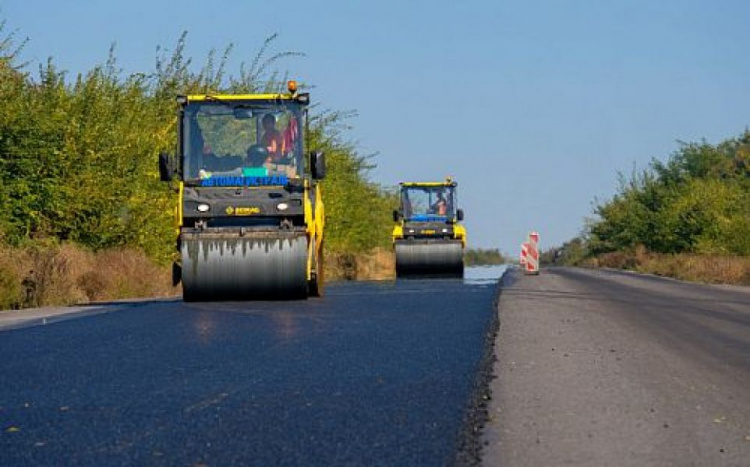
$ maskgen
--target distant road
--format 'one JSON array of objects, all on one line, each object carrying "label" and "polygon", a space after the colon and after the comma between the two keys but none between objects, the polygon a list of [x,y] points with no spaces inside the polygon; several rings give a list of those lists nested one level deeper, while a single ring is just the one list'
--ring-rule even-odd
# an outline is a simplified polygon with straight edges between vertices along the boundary
[{"label": "distant road", "polygon": [[[267,465],[449,465],[455,461],[466,439],[466,417],[473,405],[479,368],[492,343],[488,336],[495,321],[496,280],[417,280],[379,283],[341,283],[330,286],[324,299],[286,302],[184,303],[180,300],[143,301],[74,311],[78,314],[64,314],[65,309],[13,312],[0,318],[13,329],[0,330],[0,466],[31,465],[181,465],[190,466]],[[24,324],[21,314],[33,319]]]},{"label": "distant road", "polygon": [[500,330],[496,346],[496,380],[492,382],[493,397],[485,440],[484,464],[490,466],[648,466],[652,465],[701,466],[750,466],[750,288],[696,285],[660,278],[615,272],[561,268],[545,270],[538,277],[507,274],[499,303]]}]

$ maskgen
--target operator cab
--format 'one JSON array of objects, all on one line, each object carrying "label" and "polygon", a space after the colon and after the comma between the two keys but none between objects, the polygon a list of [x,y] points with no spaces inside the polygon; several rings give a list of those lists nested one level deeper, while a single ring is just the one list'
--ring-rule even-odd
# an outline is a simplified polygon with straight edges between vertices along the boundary
[{"label": "operator cab", "polygon": [[456,208],[457,200],[455,189],[455,185],[446,185],[440,184],[432,185],[404,184],[401,188],[401,204],[403,208],[403,217],[405,221],[423,222],[436,221],[446,221],[455,219],[457,215]]},{"label": "operator cab", "polygon": [[301,133],[304,111],[302,105],[292,100],[278,102],[208,99],[187,103],[183,108],[181,125],[182,135],[183,173],[184,181],[197,183],[215,177],[257,177],[282,176],[293,178],[300,176],[303,169],[303,147]]}]

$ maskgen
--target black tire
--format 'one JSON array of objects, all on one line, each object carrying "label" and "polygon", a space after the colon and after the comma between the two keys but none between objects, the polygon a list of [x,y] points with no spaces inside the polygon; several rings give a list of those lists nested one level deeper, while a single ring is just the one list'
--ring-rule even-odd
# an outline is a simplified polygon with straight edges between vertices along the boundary
[{"label": "black tire", "polygon": [[173,287],[175,287],[180,284],[180,283],[182,279],[182,269],[180,264],[176,262],[172,262],[172,283]]},{"label": "black tire", "polygon": [[[316,273],[315,278],[309,281],[308,286],[308,295],[312,297],[322,297],[324,293],[325,282],[324,277],[324,245],[321,241],[321,245],[319,253],[315,256],[315,269]],[[314,239],[312,248],[315,248]]]}]

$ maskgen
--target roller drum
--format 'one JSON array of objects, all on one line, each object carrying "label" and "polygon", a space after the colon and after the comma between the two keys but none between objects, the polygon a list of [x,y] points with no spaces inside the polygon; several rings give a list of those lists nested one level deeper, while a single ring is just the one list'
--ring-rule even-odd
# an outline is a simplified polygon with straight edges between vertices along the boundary
[{"label": "roller drum", "polygon": [[259,236],[251,235],[243,236],[235,235],[229,236],[196,234],[183,237],[181,246],[183,295],[185,301],[233,300],[252,299],[284,299],[307,298],[307,238],[304,234],[298,235],[269,235]]},{"label": "roller drum", "polygon": [[452,277],[459,278],[463,277],[464,268],[463,257],[463,246],[461,241],[441,240],[400,240],[395,242],[396,270],[398,277]]}]

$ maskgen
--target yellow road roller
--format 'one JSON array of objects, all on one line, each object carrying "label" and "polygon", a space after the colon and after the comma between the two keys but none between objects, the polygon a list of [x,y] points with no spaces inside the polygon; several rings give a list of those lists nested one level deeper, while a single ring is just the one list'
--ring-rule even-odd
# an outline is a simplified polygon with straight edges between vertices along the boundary
[{"label": "yellow road roller", "polygon": [[287,93],[235,95],[196,95],[178,96],[178,140],[176,156],[161,154],[159,159],[160,179],[172,183],[179,195],[176,211],[177,229],[177,247],[181,260],[175,263],[175,283],[182,282],[184,301],[267,299],[291,299],[321,296],[323,291],[323,253],[324,209],[320,182],[325,176],[325,158],[321,152],[308,152],[306,145],[309,93],[298,93],[296,83],[290,80]]},{"label": "yellow road roller", "polygon": [[464,267],[463,257],[466,244],[466,229],[460,223],[463,219],[463,211],[457,207],[457,183],[450,178],[442,182],[400,182],[400,208],[393,213],[395,225],[392,233],[396,264],[397,277],[463,277]]}]

